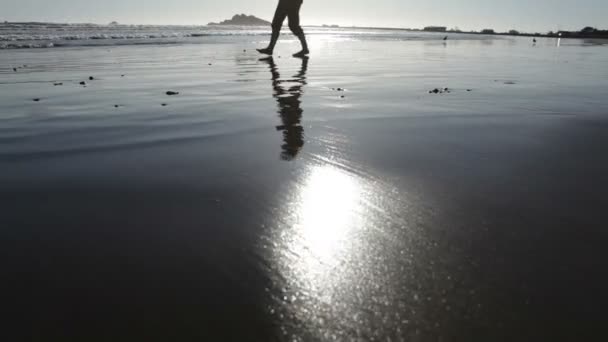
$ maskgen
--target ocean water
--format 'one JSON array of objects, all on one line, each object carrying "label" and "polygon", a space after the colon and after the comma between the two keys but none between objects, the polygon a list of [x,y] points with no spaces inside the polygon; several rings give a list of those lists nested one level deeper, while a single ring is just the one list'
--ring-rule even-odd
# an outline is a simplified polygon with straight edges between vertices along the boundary
[{"label": "ocean water", "polygon": [[[162,26],[140,25],[110,25],[76,24],[28,23],[0,23],[0,49],[35,48],[44,48],[74,46],[110,46],[114,45],[202,43],[209,42],[211,38],[219,39],[227,36],[238,37],[269,35],[269,27],[215,26]],[[310,35],[330,35],[335,38],[352,39],[424,40],[438,38],[445,35],[423,32],[412,32],[398,30],[307,27],[306,32]],[[451,34],[452,39],[494,39],[487,36],[482,36]],[[290,31],[285,27],[285,32]]]}]

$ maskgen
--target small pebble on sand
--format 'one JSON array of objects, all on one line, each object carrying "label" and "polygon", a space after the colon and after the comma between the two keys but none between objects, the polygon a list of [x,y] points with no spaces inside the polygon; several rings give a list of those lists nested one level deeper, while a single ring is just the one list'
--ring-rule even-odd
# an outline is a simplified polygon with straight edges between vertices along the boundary
[{"label": "small pebble on sand", "polygon": [[441,94],[448,93],[448,94],[452,92],[452,89],[448,88],[449,87],[445,87],[441,88],[437,88],[430,90],[429,91],[430,94]]}]

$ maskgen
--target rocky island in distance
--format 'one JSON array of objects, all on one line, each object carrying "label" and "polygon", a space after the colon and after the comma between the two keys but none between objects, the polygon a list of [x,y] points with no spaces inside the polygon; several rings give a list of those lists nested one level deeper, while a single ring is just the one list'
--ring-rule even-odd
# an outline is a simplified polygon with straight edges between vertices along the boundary
[{"label": "rocky island in distance", "polygon": [[243,14],[237,15],[232,16],[232,19],[225,20],[219,23],[214,23],[214,22],[207,24],[211,26],[218,25],[228,25],[249,26],[267,26],[272,24],[265,20],[256,17],[252,15],[247,15]]}]

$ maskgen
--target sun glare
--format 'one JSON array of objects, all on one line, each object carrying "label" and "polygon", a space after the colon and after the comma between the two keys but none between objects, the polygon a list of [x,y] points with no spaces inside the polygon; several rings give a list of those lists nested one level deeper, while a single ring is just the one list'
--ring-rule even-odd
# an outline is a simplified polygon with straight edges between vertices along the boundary
[{"label": "sun glare", "polygon": [[300,194],[300,203],[296,213],[296,222],[294,226],[300,237],[301,247],[309,250],[309,257],[313,258],[312,262],[331,263],[333,257],[347,246],[349,231],[356,216],[360,190],[356,181],[353,177],[333,167],[324,167],[315,167],[311,172]]}]

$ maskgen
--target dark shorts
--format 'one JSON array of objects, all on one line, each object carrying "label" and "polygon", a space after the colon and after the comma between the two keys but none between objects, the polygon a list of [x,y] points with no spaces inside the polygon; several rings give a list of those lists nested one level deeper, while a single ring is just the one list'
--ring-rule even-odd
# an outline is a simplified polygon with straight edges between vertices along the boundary
[{"label": "dark shorts", "polygon": [[292,32],[296,35],[304,34],[300,25],[300,21],[299,14],[301,6],[302,6],[303,0],[279,0],[278,6],[276,10],[272,25],[273,30],[280,30],[282,26],[285,19],[288,18],[289,22],[289,26]]}]

